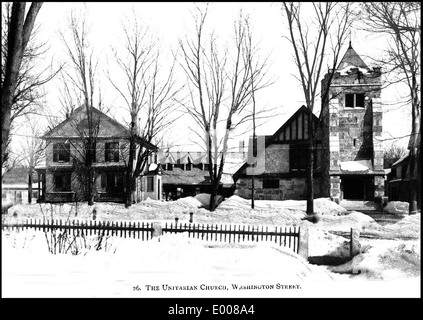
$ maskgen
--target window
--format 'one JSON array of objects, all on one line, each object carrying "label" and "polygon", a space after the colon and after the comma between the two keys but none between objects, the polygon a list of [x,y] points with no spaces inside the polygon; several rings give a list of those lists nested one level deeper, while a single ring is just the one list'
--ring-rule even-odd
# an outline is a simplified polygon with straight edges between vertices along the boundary
[{"label": "window", "polygon": [[345,97],[345,107],[348,108],[364,108],[365,104],[364,106],[365,97],[363,93],[358,93],[354,94],[346,94]]},{"label": "window", "polygon": [[204,171],[208,171],[210,166],[209,164],[204,164]]},{"label": "window", "polygon": [[173,164],[169,163],[167,163],[167,169],[165,170],[172,171],[173,169]]},{"label": "window", "polygon": [[188,171],[192,170],[192,164],[189,158],[188,159],[188,163],[186,165],[186,170]]},{"label": "window", "polygon": [[101,174],[100,179],[100,185],[101,189],[106,189],[107,187],[107,178],[106,174]]},{"label": "window", "polygon": [[56,143],[54,144],[53,145],[53,162],[69,162],[70,160],[70,144],[68,143]]},{"label": "window", "polygon": [[278,189],[279,187],[279,179],[269,179],[267,180],[263,180],[263,189]]},{"label": "window", "polygon": [[[119,193],[124,192],[124,184],[123,173],[107,173],[105,176],[106,191],[108,192],[115,193]],[[101,181],[103,186],[104,181]]]},{"label": "window", "polygon": [[290,167],[291,171],[305,171],[307,167],[307,145],[305,144],[297,144],[295,145],[291,145],[290,148]]},{"label": "window", "polygon": [[[92,162],[96,162],[96,142],[94,141],[91,142],[91,148],[89,145],[88,141],[86,141],[85,147],[87,151],[91,151]],[[88,152],[87,155],[88,157]]]},{"label": "window", "polygon": [[53,191],[57,192],[64,191],[71,191],[71,173],[58,173],[53,175]]},{"label": "window", "polygon": [[22,203],[22,191],[18,191],[14,192],[16,193],[16,201],[18,204]]},{"label": "window", "polygon": [[147,177],[147,192],[153,192],[154,190],[154,177]]},{"label": "window", "polygon": [[119,142],[107,142],[109,143],[105,143],[105,161],[108,162],[119,162]]}]

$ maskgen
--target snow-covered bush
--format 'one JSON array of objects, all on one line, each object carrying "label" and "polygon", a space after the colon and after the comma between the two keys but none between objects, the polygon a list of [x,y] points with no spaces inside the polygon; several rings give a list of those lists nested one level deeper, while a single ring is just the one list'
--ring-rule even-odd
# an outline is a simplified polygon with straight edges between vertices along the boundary
[{"label": "snow-covered bush", "polygon": [[104,232],[96,234],[93,236],[88,236],[83,232],[66,229],[63,230],[56,229],[44,232],[47,243],[48,251],[53,254],[65,254],[70,253],[73,255],[85,254],[89,250],[99,251],[101,250],[108,251],[111,249],[110,236],[106,236]]},{"label": "snow-covered bush", "polygon": [[404,214],[408,214],[409,210],[409,203],[405,202],[397,201],[390,201],[392,202],[388,202],[386,206],[383,208],[383,212],[384,211],[391,214],[397,214],[401,215]]}]

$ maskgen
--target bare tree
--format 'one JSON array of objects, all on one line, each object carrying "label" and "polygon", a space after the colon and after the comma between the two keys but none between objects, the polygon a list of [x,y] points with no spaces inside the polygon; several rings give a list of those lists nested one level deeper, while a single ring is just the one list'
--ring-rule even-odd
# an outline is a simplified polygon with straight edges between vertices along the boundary
[{"label": "bare tree", "polygon": [[[8,147],[10,139],[10,131],[12,120],[12,110],[14,105],[16,105],[16,90],[22,78],[21,66],[24,59],[25,51],[30,40],[31,35],[37,15],[42,6],[42,2],[33,2],[26,14],[26,2],[14,2],[11,9],[10,16],[2,16],[2,27],[6,25],[7,33],[4,38],[7,43],[3,48],[3,39],[2,42],[2,66],[3,64],[1,79],[1,121],[2,129],[1,152],[1,158],[2,166],[7,161]],[[4,24],[6,17],[8,22]]]},{"label": "bare tree", "polygon": [[96,142],[99,130],[99,119],[93,114],[94,100],[94,96],[96,92],[96,74],[98,62],[93,56],[93,51],[88,40],[88,27],[86,19],[86,12],[78,16],[75,12],[72,12],[69,18],[69,29],[71,34],[69,40],[62,32],[60,33],[62,40],[65,45],[70,64],[68,68],[63,69],[63,76],[73,88],[74,92],[80,93],[86,113],[86,122],[84,119],[84,125],[78,128],[78,132],[81,140],[78,146],[80,157],[76,158],[74,164],[78,170],[84,177],[84,184],[87,189],[86,193],[88,197],[88,205],[94,205],[95,187],[95,173],[92,165],[95,161],[96,151]]},{"label": "bare tree", "polygon": [[406,156],[407,152],[406,153],[407,149],[404,147],[398,145],[394,143],[384,150],[384,156],[383,154],[384,162],[384,168],[390,168],[392,165],[394,163],[403,157]]},{"label": "bare tree", "polygon": [[[294,60],[299,73],[296,77],[299,81],[303,90],[306,107],[311,110],[308,125],[309,137],[308,141],[307,186],[307,214],[309,219],[314,219],[314,169],[315,129],[313,125],[312,116],[319,97],[323,102],[327,99],[329,92],[329,87],[338,64],[340,51],[347,38],[352,21],[351,3],[320,2],[306,3],[282,2],[282,13],[287,23],[289,35],[285,37],[292,45],[294,53]],[[319,93],[319,84],[325,68],[325,64],[329,64],[331,60],[329,71],[328,86]],[[303,11],[303,6],[313,6],[308,13]]]},{"label": "bare tree", "polygon": [[421,155],[420,157],[421,129],[420,71],[421,21],[421,2],[367,2],[361,4],[362,10],[362,17],[366,25],[364,29],[388,35],[388,43],[386,47],[386,57],[383,61],[383,63],[391,74],[396,76],[396,82],[401,81],[407,85],[409,92],[409,100],[408,102],[411,106],[411,133],[408,148],[410,151],[410,187],[409,214],[415,213],[421,209]]},{"label": "bare tree", "polygon": [[216,35],[212,34],[208,37],[204,33],[205,24],[208,13],[208,7],[202,9],[197,7],[197,13],[194,17],[195,21],[195,37],[191,40],[186,37],[185,41],[180,40],[180,46],[182,53],[181,65],[188,79],[190,102],[182,104],[195,121],[200,129],[200,137],[204,142],[205,149],[208,157],[211,192],[210,201],[210,210],[215,211],[215,197],[218,193],[227,151],[229,138],[237,127],[252,119],[253,113],[247,108],[251,103],[253,93],[270,84],[265,81],[267,59],[252,62],[253,56],[258,48],[253,47],[248,19],[241,14],[239,18],[234,24],[234,31],[233,48],[229,47],[219,50]]},{"label": "bare tree", "polygon": [[174,61],[169,69],[163,67],[159,46],[151,37],[148,28],[144,27],[134,14],[133,20],[122,28],[125,38],[125,46],[123,50],[115,50],[115,59],[125,79],[125,83],[119,85],[109,73],[108,78],[124,100],[130,116],[130,131],[129,152],[126,173],[126,207],[131,206],[137,178],[141,176],[146,166],[149,157],[154,148],[150,145],[160,143],[161,135],[175,120],[172,116],[176,110],[176,105],[173,101],[181,89],[176,84],[174,76]]},{"label": "bare tree", "polygon": [[40,138],[44,132],[34,119],[30,119],[30,118],[27,114],[25,117],[29,126],[29,134],[24,140],[21,144],[21,151],[22,161],[28,168],[28,203],[32,203],[32,193],[33,175],[35,171],[35,167],[40,164],[44,158],[44,142]]}]

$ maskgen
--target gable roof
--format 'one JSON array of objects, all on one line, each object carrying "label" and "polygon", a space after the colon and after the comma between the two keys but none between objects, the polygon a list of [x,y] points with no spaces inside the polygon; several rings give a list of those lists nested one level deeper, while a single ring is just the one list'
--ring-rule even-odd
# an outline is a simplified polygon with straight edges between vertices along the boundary
[{"label": "gable roof", "polygon": [[[294,122],[298,123],[298,119],[299,119],[301,114],[303,119],[305,114],[312,115],[313,121],[317,127],[319,119],[310,109],[303,105],[287,120],[284,123],[273,135],[265,135],[265,148],[274,143],[286,142],[288,145],[289,141],[305,140],[304,132],[301,139],[299,139],[298,135],[295,139],[291,139],[291,136],[288,138],[285,133],[288,128],[291,132],[290,128]],[[234,174],[235,178],[247,167],[248,163],[246,161]],[[305,123],[303,121],[303,126]],[[280,137],[283,136],[283,139]]]},{"label": "gable roof", "polygon": [[[87,111],[84,105],[83,105],[78,108],[65,120],[50,130],[41,137],[42,139],[57,138],[81,138],[81,133],[87,129],[88,129],[87,118]],[[93,117],[99,120],[99,131],[97,135],[98,138],[130,138],[131,132],[127,128],[118,122],[96,108],[92,107]],[[148,149],[157,149],[157,147],[143,138],[137,135],[134,140]]]},{"label": "gable roof", "polygon": [[179,161],[180,164],[184,164],[193,163],[193,159],[189,152],[187,153],[180,158]]},{"label": "gable roof", "polygon": [[[13,168],[7,172],[5,172],[2,178],[2,184],[23,184],[28,183],[29,168],[27,167],[17,167]],[[38,175],[34,174],[32,175],[33,181],[34,183],[39,181],[38,180]]]},{"label": "gable roof", "polygon": [[[42,136],[43,139],[49,138],[76,137],[80,137],[80,131],[89,128],[86,122],[87,116],[87,112],[85,106],[83,105],[74,110],[68,118]],[[100,121],[100,127],[98,137],[113,137],[111,136],[127,137],[130,135],[130,131],[125,127],[96,108],[92,107],[91,109],[94,117]]]},{"label": "gable roof", "polygon": [[351,42],[350,43],[349,47],[347,50],[338,66],[337,71],[344,70],[344,69],[349,67],[362,68],[367,70],[371,70],[370,69],[352,47]]},{"label": "gable roof", "polygon": [[[312,118],[316,126],[317,126],[319,120],[318,120],[317,116],[313,113],[312,113],[310,109],[303,105],[288,119],[285,122],[274,134],[270,136],[266,136],[266,147],[273,142],[276,141],[280,140],[279,138],[282,133],[286,131],[286,129],[292,125],[299,117],[302,114],[312,115]],[[285,140],[305,140],[305,137],[301,138],[298,137],[294,139],[293,139],[291,135],[290,138],[285,137],[284,141]]]}]

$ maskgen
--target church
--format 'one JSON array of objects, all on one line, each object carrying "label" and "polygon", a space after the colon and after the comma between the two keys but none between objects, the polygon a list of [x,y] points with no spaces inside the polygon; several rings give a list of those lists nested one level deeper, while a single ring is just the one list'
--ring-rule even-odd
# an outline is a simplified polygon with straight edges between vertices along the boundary
[{"label": "church", "polygon": [[[310,134],[307,128],[312,127],[314,131],[314,197],[328,197],[337,202],[344,200],[380,201],[384,195],[383,151],[380,138],[382,134],[382,103],[381,98],[382,86],[381,67],[368,67],[350,44],[336,70],[329,70],[321,82],[322,92],[327,89],[329,93],[326,100],[322,102],[320,118],[303,105],[272,135],[264,137],[264,151],[257,155],[257,162],[264,161],[264,170],[254,177],[255,198],[265,200],[305,199],[307,190],[306,180],[307,152],[307,144]],[[243,198],[252,198],[252,178],[248,171],[249,163],[245,163],[233,176],[236,183],[236,193]],[[308,127],[308,121],[314,124]]]}]

